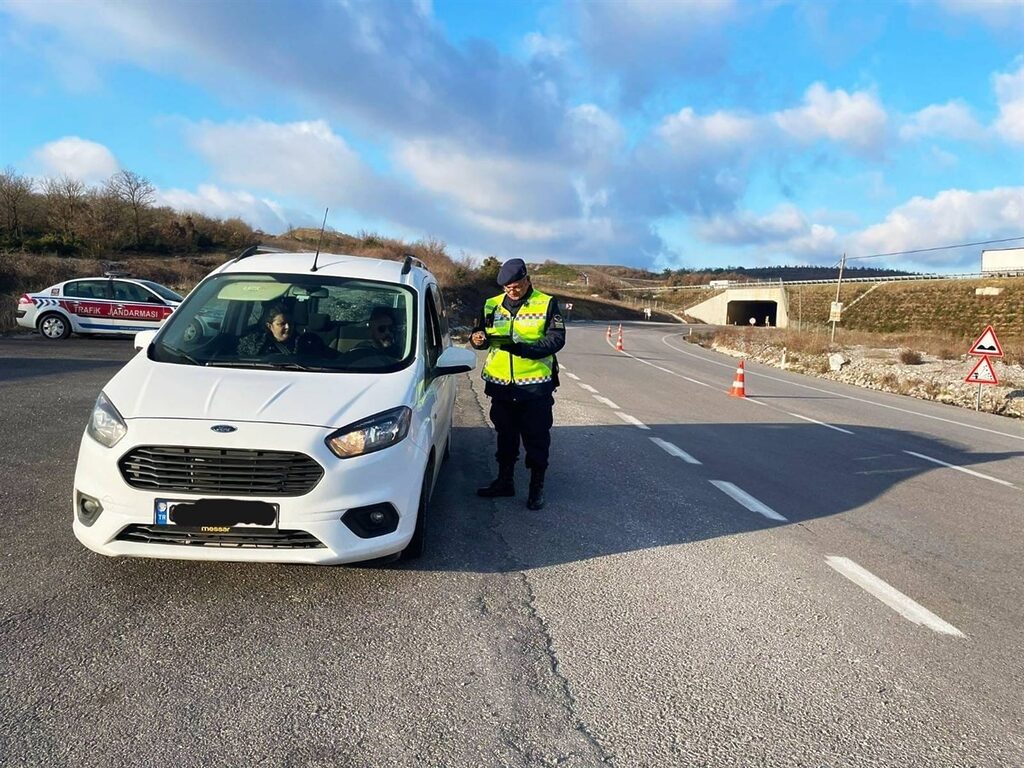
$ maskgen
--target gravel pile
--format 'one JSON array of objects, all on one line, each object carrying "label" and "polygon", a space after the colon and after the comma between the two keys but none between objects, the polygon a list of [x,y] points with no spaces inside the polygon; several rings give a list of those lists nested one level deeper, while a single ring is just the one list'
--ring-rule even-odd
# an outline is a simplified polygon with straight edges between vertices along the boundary
[{"label": "gravel pile", "polygon": [[[901,363],[899,349],[883,349],[852,347],[828,355],[795,354],[775,345],[751,345],[746,349],[736,349],[737,340],[729,347],[713,344],[712,348],[723,353],[784,369],[843,382],[866,388],[906,395],[971,409],[975,408],[978,386],[963,381],[980,358],[965,355],[956,360],[942,360],[922,354],[920,364]],[[1024,366],[1006,364],[993,358],[993,366],[1000,385],[982,385],[980,410],[1006,416],[1024,418]]]}]

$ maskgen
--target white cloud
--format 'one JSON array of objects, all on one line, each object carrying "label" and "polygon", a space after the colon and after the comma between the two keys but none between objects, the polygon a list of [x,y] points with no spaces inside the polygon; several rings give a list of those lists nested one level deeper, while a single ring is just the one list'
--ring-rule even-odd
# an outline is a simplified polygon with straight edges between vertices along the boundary
[{"label": "white cloud", "polygon": [[931,105],[913,114],[900,129],[901,139],[910,140],[935,136],[939,136],[962,140],[978,140],[984,137],[984,129],[975,118],[970,107],[962,101],[953,100],[941,105]]},{"label": "white cloud", "polygon": [[566,55],[570,48],[569,41],[559,36],[547,35],[534,32],[525,36],[523,43],[526,53],[531,57],[559,59]]},{"label": "white cloud", "polygon": [[562,217],[576,210],[575,195],[564,168],[549,162],[525,160],[506,155],[471,152],[461,146],[452,143],[423,140],[403,143],[395,153],[396,162],[427,190],[479,214],[513,218]]},{"label": "white cloud", "polygon": [[348,197],[367,181],[370,172],[358,155],[323,120],[280,124],[257,120],[219,124],[204,122],[191,126],[188,131],[190,142],[211,166],[219,179],[232,185],[271,190],[276,194],[300,195],[311,199]]},{"label": "white cloud", "polygon": [[591,104],[583,104],[568,110],[566,117],[567,142],[579,160],[598,166],[607,165],[617,160],[626,143],[625,131],[616,119],[598,106]]},{"label": "white cloud", "polygon": [[201,185],[196,192],[179,189],[159,190],[157,196],[157,203],[181,212],[189,212],[194,211],[215,218],[239,218],[255,228],[271,233],[279,233],[285,230],[289,224],[287,213],[282,206],[271,200],[257,197],[245,191],[226,190],[213,185]]},{"label": "white cloud", "polygon": [[705,241],[736,246],[752,246],[759,249],[788,254],[802,258],[830,257],[835,253],[838,234],[834,227],[810,221],[794,204],[783,204],[768,214],[759,216],[744,212],[715,216],[698,223],[696,233]]},{"label": "white cloud", "polygon": [[[1024,187],[1005,187],[977,192],[954,189],[944,191],[932,198],[916,197],[891,211],[883,221],[850,237],[849,252],[860,254],[885,253],[1021,235],[1021,224],[1024,220]],[[960,251],[938,251],[905,257],[905,261],[934,266],[955,266],[977,258],[978,248],[966,254]]]},{"label": "white cloud", "polygon": [[744,212],[733,215],[720,215],[713,217],[698,225],[697,232],[703,239],[714,242],[740,245],[757,244],[789,239],[807,230],[809,224],[796,206],[785,204],[771,213],[760,217]]},{"label": "white cloud", "polygon": [[1003,31],[1012,30],[1024,31],[1024,2],[1020,0],[939,0],[939,4],[950,14],[976,18],[986,25],[995,30]]},{"label": "white cloud", "polygon": [[803,106],[775,113],[774,120],[779,128],[802,143],[810,143],[825,138],[841,143],[858,153],[872,155],[880,153],[884,146],[888,120],[886,112],[874,95],[864,91],[858,91],[851,94],[842,89],[830,91],[821,83],[814,83],[805,93]]},{"label": "white cloud", "polygon": [[655,132],[671,149],[675,156],[696,161],[706,161],[711,156],[717,157],[739,153],[750,147],[757,135],[758,122],[754,119],[738,114],[721,111],[705,116],[696,115],[692,108],[687,107],[661,121]]},{"label": "white cloud", "polygon": [[46,144],[34,151],[31,157],[44,176],[67,176],[89,184],[101,183],[118,171],[120,167],[112,152],[104,145],[74,136],[69,136]]},{"label": "white cloud", "polygon": [[993,78],[993,85],[999,107],[999,115],[994,126],[997,132],[1010,142],[1024,144],[1024,59],[1018,59],[1019,65],[1015,72],[996,74]]}]

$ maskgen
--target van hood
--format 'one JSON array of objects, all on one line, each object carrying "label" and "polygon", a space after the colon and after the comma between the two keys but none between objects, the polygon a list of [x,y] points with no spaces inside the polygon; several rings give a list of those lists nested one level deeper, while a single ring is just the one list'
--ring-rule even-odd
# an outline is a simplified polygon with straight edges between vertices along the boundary
[{"label": "van hood", "polygon": [[414,380],[415,365],[391,374],[354,374],[209,367],[153,362],[142,350],[104,387],[104,392],[124,418],[206,419],[215,421],[280,423],[335,428],[401,405],[411,405],[410,382]]}]

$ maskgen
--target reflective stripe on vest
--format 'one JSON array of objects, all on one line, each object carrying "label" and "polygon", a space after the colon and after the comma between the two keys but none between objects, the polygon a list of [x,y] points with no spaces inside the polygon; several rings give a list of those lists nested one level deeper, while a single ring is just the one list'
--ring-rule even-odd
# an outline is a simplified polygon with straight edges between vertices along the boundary
[{"label": "reflective stripe on vest", "polygon": [[[529,297],[514,317],[502,305],[504,294],[488,299],[484,305],[485,333],[489,336],[511,337],[514,342],[534,343],[543,339],[546,331],[545,322],[552,297],[533,289]],[[553,356],[532,360],[515,355],[494,345],[489,351],[481,375],[485,381],[506,385],[528,385],[541,384],[551,381],[553,377]]]}]

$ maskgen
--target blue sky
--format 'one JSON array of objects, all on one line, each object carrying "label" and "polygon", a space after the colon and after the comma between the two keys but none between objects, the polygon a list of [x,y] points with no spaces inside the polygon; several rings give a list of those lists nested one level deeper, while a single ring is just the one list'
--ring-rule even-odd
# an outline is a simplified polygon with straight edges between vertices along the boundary
[{"label": "blue sky", "polygon": [[[653,269],[735,265],[834,264],[845,251],[851,257],[987,240],[1023,238],[994,247],[1024,246],[1024,0],[911,0],[907,2],[660,0],[498,2],[317,0],[294,2],[221,2],[0,0],[0,165],[37,178],[69,175],[94,184],[125,168],[152,180],[163,204],[224,217],[238,216],[269,233],[318,224],[327,205],[334,230],[444,240],[452,255],[634,265]],[[980,246],[858,262],[941,272],[977,271]]]}]

